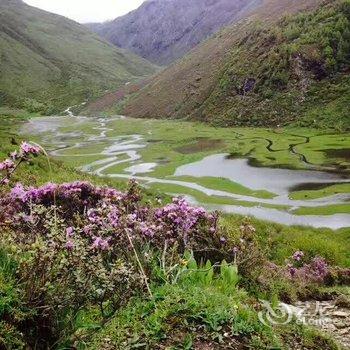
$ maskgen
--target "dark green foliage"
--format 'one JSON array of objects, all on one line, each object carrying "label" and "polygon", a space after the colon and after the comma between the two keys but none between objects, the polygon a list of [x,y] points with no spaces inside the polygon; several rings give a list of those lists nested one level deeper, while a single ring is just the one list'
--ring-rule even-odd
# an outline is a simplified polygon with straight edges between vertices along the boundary
[{"label": "dark green foliage", "polygon": [[[327,1],[318,10],[284,18],[274,27],[257,24],[246,35],[235,49],[217,87],[201,108],[201,116],[211,121],[211,116],[214,112],[218,123],[226,123],[230,125],[256,125],[287,124],[297,120],[305,126],[316,125],[320,127],[334,127],[347,130],[350,126],[350,118],[345,111],[348,105],[349,85],[346,72],[350,64],[350,23],[348,13],[348,1]],[[256,83],[253,89],[245,95],[239,93],[237,87],[242,86],[247,77],[254,77]],[[335,97],[330,98],[326,90],[333,90],[341,86],[343,90],[338,92]]]}]

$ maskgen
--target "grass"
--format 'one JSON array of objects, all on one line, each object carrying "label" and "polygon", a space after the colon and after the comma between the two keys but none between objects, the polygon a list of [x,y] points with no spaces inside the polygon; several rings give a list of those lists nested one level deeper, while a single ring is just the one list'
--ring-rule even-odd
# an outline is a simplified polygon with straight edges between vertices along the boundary
[{"label": "grass", "polygon": [[[261,249],[267,253],[269,259],[279,264],[283,264],[286,258],[291,256],[294,252],[300,250],[305,252],[307,256],[322,256],[334,264],[345,267],[350,267],[350,229],[348,228],[335,231],[328,229],[316,229],[308,227],[290,227],[251,218],[249,220],[256,229],[257,235]],[[231,236],[235,237],[239,236],[239,227],[242,222],[242,217],[235,215],[224,215],[221,223],[228,231]]]},{"label": "grass", "polygon": [[199,184],[207,188],[220,190],[223,191],[238,194],[251,196],[259,198],[263,198],[270,199],[274,197],[274,194],[268,192],[263,190],[257,191],[252,190],[232,181],[228,180],[224,178],[204,177],[179,176],[178,176],[172,178],[182,181],[191,182]]},{"label": "grass", "polygon": [[277,205],[261,204],[258,201],[258,197],[256,202],[248,202],[241,200],[235,200],[235,199],[222,196],[210,196],[203,193],[194,189],[188,188],[184,186],[172,184],[166,184],[157,183],[153,184],[145,184],[146,188],[148,188],[152,191],[159,194],[163,193],[167,193],[173,195],[181,195],[185,194],[196,199],[200,204],[232,205],[249,207],[253,207],[259,205],[263,206],[267,208],[272,208],[284,210],[288,209],[290,207]]},{"label": "grass", "polygon": [[302,207],[293,211],[294,214],[299,215],[330,215],[340,213],[348,214],[350,211],[350,204],[339,204],[335,205],[330,205],[318,207]]},{"label": "grass", "polygon": [[320,190],[299,191],[293,192],[289,195],[291,199],[300,200],[310,199],[311,200],[338,194],[350,192],[350,184],[336,184],[338,185],[333,185]]},{"label": "grass", "polygon": [[[214,149],[215,153],[230,153],[242,157],[248,157],[255,163],[263,166],[278,167],[285,167],[297,169],[303,169],[308,168],[300,159],[298,155],[292,154],[289,148],[291,144],[298,143],[297,151],[304,155],[315,166],[327,166],[330,162],[337,166],[348,165],[344,170],[348,169],[349,165],[346,161],[339,159],[328,159],[322,151],[328,147],[346,148],[350,146],[350,138],[348,134],[334,134],[330,132],[322,133],[315,129],[295,128],[278,129],[280,130],[257,128],[216,128],[202,124],[176,121],[138,120],[128,119],[115,122],[115,127],[112,123],[112,128],[118,131],[119,135],[136,134],[144,135],[146,140],[151,141],[146,149],[141,151],[145,162],[155,161],[159,157],[166,154],[166,158],[172,159],[169,165],[174,170],[180,165],[198,160],[209,154],[214,154],[213,150],[209,150],[190,152],[183,154],[176,150],[186,146],[192,146],[194,138],[207,138],[211,140],[219,139],[223,141],[221,146]],[[170,171],[166,172],[159,172],[154,175],[168,175]],[[266,147],[272,141],[271,151]],[[310,137],[310,142],[306,143],[305,137]],[[183,130],[179,134],[177,130]]]},{"label": "grass", "polygon": [[[92,337],[87,349],[99,349],[111,344],[119,349],[149,348],[156,349],[188,349],[214,347],[216,343],[220,346],[245,346],[257,349],[276,348],[283,349],[288,347],[288,338],[293,338],[292,334],[298,334],[310,349],[316,349],[322,338],[314,331],[304,329],[293,324],[288,325],[282,329],[266,327],[259,320],[255,311],[250,304],[249,298],[242,290],[231,288],[222,289],[215,280],[209,285],[184,281],[176,285],[167,285],[155,288],[153,300],[147,301],[135,300]],[[323,340],[328,348],[337,349],[334,343]]]}]

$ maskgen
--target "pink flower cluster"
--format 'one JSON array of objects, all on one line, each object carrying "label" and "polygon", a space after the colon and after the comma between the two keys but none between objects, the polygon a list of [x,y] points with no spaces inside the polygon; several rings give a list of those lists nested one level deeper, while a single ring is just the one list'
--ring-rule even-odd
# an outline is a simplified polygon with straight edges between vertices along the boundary
[{"label": "pink flower cluster", "polygon": [[15,163],[11,160],[10,159],[6,159],[6,160],[0,163],[0,171],[7,171],[13,169],[15,167]]},{"label": "pink flower cluster", "polygon": [[293,259],[294,260],[298,262],[299,262],[303,259],[304,255],[305,254],[301,251],[296,251],[293,255],[292,257]]},{"label": "pink flower cluster", "polygon": [[287,276],[293,279],[297,279],[302,280],[306,282],[323,282],[325,278],[329,273],[329,267],[325,259],[321,257],[315,257],[308,263],[301,262],[304,257],[304,253],[301,251],[296,251],[292,256],[292,260],[296,263],[287,263]]},{"label": "pink flower cluster", "polygon": [[[7,184],[9,183],[9,178],[16,168],[21,162],[29,160],[30,156],[38,156],[41,152],[40,147],[31,144],[27,142],[22,142],[19,151],[15,151],[11,153],[9,158],[0,163],[0,171],[5,173],[2,179],[0,177],[0,185]],[[17,162],[17,166],[16,163],[14,163]]]},{"label": "pink flower cluster", "polygon": [[[32,203],[48,205],[56,204],[59,202],[67,202],[66,205],[70,205],[73,203],[77,203],[81,206],[87,205],[89,203],[94,203],[98,200],[102,199],[119,200],[123,199],[124,194],[111,188],[95,187],[89,182],[76,181],[71,183],[66,183],[59,185],[52,183],[48,183],[40,187],[33,187],[25,188],[22,184],[18,184],[11,190],[10,195],[11,199],[15,201],[18,200],[24,203]],[[67,199],[74,200],[73,202],[66,201]]]},{"label": "pink flower cluster", "polygon": [[[31,155],[36,156],[40,154],[41,153],[41,149],[39,146],[30,144],[31,143],[26,142],[22,142],[21,146],[20,147],[20,151],[18,155],[18,157],[28,156]],[[16,154],[11,154],[14,155]]]},{"label": "pink flower cluster", "polygon": [[[141,204],[140,190],[135,182],[131,182],[127,192],[121,192],[111,188],[97,187],[88,182],[78,182],[59,184],[49,183],[39,187],[25,187],[18,183],[0,203],[0,207],[3,217],[0,216],[0,221],[7,221],[17,228],[30,232],[37,231],[45,235],[44,217],[33,217],[32,212],[33,206],[41,205],[48,209],[54,207],[60,221],[66,223],[65,234],[65,249],[72,251],[75,247],[75,239],[81,239],[94,250],[105,251],[113,250],[119,247],[121,251],[130,248],[127,233],[131,236],[135,242],[141,244],[150,243],[154,246],[162,249],[166,241],[168,245],[175,244],[182,251],[188,248],[221,246],[226,239],[218,234],[218,215],[208,213],[202,208],[192,207],[183,198],[174,198],[172,203],[160,208],[152,208]],[[36,227],[32,228],[34,222]]]},{"label": "pink flower cluster", "polygon": [[[209,232],[213,234],[217,231],[217,214],[208,214],[203,208],[190,206],[184,198],[174,198],[172,203],[162,208],[160,208],[155,212],[155,216],[158,227],[162,231],[162,234],[167,234],[169,240],[182,234],[183,240],[183,244],[186,246],[189,242],[193,233],[198,234],[200,233],[201,223],[204,222],[208,225]],[[164,227],[168,228],[164,233]]]}]

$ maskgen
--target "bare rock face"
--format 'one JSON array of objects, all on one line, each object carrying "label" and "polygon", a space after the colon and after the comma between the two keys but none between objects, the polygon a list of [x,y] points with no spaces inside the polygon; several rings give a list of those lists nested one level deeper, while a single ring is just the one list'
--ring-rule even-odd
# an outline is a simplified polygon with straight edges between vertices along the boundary
[{"label": "bare rock face", "polygon": [[166,65],[183,56],[199,43],[223,27],[242,18],[247,12],[260,4],[262,0],[147,0],[137,9],[124,16],[118,18],[113,21],[100,24],[87,24],[91,29],[117,46],[127,49],[157,64]]}]

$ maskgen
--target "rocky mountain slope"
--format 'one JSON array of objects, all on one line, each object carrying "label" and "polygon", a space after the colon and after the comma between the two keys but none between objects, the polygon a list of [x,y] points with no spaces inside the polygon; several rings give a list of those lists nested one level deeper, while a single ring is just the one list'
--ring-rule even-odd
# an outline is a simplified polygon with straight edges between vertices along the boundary
[{"label": "rocky mountain slope", "polygon": [[294,0],[265,0],[263,5],[247,18],[242,20],[219,33],[199,46],[181,60],[159,74],[133,98],[126,103],[124,110],[125,114],[140,117],[179,118],[185,117],[222,125],[247,125],[264,126],[283,125],[296,122],[301,125],[333,127],[350,129],[350,120],[348,109],[350,102],[350,0]]},{"label": "rocky mountain slope", "polygon": [[84,26],[60,16],[49,13],[27,5],[19,0],[0,0],[0,105],[13,105],[31,110],[44,110],[48,112],[59,111],[66,107],[107,89],[116,88],[124,83],[156,72],[156,67],[149,62],[108,43],[90,31]]},{"label": "rocky mountain slope", "polygon": [[138,9],[113,21],[100,24],[89,24],[90,28],[111,42],[120,47],[125,48],[157,64],[166,65],[181,57],[203,40],[226,25],[237,20],[259,4],[262,0],[147,0]]}]

